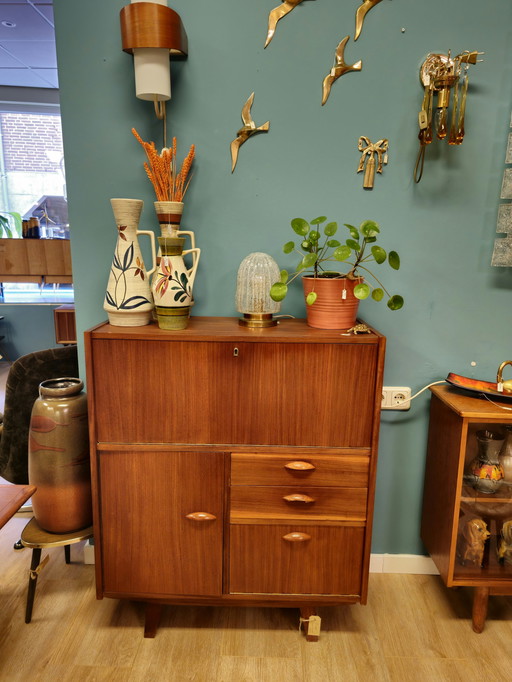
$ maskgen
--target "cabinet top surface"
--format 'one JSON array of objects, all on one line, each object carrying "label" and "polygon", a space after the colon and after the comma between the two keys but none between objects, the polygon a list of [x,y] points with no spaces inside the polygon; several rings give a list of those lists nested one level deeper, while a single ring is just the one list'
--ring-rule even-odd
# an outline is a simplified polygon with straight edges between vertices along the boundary
[{"label": "cabinet top surface", "polygon": [[260,329],[252,329],[240,325],[236,317],[191,317],[187,329],[176,331],[161,330],[154,321],[148,325],[137,327],[129,327],[113,326],[105,322],[85,332],[95,339],[152,340],[173,341],[190,340],[217,341],[270,342],[281,341],[300,343],[341,343],[374,344],[385,338],[373,328],[370,333],[348,334],[342,330],[323,330],[309,327],[304,319],[281,319],[277,326]]},{"label": "cabinet top surface", "polygon": [[496,401],[491,402],[484,397],[474,396],[469,393],[457,388],[445,384],[432,386],[430,389],[432,393],[461,417],[469,419],[475,419],[508,421],[512,421],[512,411],[506,408],[512,408],[512,401],[508,400]]}]

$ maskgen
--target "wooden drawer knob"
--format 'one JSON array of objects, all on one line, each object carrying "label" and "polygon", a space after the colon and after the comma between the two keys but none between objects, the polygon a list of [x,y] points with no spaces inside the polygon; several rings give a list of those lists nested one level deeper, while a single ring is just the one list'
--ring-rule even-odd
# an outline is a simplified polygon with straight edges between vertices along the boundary
[{"label": "wooden drawer knob", "polygon": [[304,542],[310,540],[311,536],[309,534],[301,532],[291,532],[282,537],[283,539],[289,542]]},{"label": "wooden drawer knob", "polygon": [[316,467],[310,463],[305,461],[293,461],[284,465],[285,468],[292,471],[310,471],[315,470]]},{"label": "wooden drawer knob", "polygon": [[284,496],[283,498],[286,502],[293,503],[297,503],[310,504],[315,502],[315,498],[309,496],[305,494],[298,493],[294,493]]},{"label": "wooden drawer knob", "polygon": [[186,518],[194,521],[205,521],[216,520],[216,516],[210,513],[206,512],[198,512],[200,511],[196,512],[190,513],[186,515]]}]

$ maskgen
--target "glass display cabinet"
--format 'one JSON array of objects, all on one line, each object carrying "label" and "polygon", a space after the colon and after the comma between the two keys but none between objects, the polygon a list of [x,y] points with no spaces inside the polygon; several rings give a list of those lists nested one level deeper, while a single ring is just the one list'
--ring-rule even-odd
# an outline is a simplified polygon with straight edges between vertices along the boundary
[{"label": "glass display cabinet", "polygon": [[482,632],[485,624],[489,595],[512,595],[512,409],[512,401],[491,402],[484,397],[478,397],[446,385],[432,386],[428,446],[424,489],[421,537],[447,587],[470,586],[474,588],[472,620],[474,632]]}]

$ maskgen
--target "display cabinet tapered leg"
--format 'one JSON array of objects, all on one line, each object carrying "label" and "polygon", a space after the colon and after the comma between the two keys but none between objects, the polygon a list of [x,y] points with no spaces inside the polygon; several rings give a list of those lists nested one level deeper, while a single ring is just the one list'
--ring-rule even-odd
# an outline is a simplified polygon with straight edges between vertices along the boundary
[{"label": "display cabinet tapered leg", "polygon": [[70,545],[65,545],[64,548],[65,556],[65,560],[66,564],[70,564]]},{"label": "display cabinet tapered leg", "polygon": [[40,562],[41,552],[41,548],[34,548],[32,552],[32,556],[29,577],[25,619],[25,623],[30,623],[31,621],[32,612],[38,575],[37,569]]},{"label": "display cabinet tapered leg", "polygon": [[154,638],[156,634],[160,621],[162,609],[162,605],[155,603],[146,603],[145,612],[145,623],[144,638]]},{"label": "display cabinet tapered leg", "polygon": [[484,628],[487,615],[489,592],[489,587],[476,587],[474,591],[472,617],[472,625],[474,632],[481,633]]}]

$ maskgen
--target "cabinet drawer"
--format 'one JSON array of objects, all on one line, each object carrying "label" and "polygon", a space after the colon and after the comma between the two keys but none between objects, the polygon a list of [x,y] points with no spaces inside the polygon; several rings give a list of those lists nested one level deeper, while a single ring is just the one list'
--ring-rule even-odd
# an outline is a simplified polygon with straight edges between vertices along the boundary
[{"label": "cabinet drawer", "polygon": [[301,518],[318,521],[347,520],[364,521],[366,517],[367,488],[357,488],[305,487],[295,488],[275,486],[233,486],[231,490],[230,522],[252,519],[288,519]]},{"label": "cabinet drawer", "polygon": [[360,595],[363,553],[364,528],[352,527],[281,525],[232,525],[230,532],[230,570],[229,587],[230,593],[349,595]]},{"label": "cabinet drawer", "polygon": [[369,456],[366,451],[360,451],[364,454],[350,455],[321,455],[301,456],[292,452],[284,454],[231,453],[231,485],[258,485],[327,486],[362,487],[367,485],[369,466]]}]

